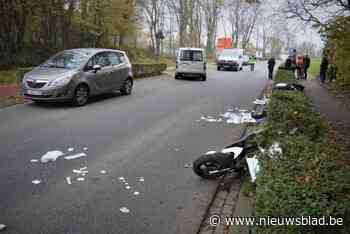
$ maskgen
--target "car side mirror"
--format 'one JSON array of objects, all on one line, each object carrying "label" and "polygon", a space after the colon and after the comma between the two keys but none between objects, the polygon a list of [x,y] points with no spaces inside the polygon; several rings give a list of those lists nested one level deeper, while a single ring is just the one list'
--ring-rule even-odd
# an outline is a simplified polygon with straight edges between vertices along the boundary
[{"label": "car side mirror", "polygon": [[94,65],[93,67],[93,71],[96,73],[103,68],[102,67],[101,65]]}]

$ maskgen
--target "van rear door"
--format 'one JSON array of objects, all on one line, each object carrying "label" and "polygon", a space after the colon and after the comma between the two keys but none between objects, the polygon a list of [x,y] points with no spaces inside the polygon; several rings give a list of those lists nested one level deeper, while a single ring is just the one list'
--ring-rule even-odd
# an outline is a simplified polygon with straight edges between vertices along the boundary
[{"label": "van rear door", "polygon": [[181,50],[180,52],[179,65],[179,69],[181,72],[192,73],[204,73],[205,71],[205,59],[203,51],[199,50]]}]

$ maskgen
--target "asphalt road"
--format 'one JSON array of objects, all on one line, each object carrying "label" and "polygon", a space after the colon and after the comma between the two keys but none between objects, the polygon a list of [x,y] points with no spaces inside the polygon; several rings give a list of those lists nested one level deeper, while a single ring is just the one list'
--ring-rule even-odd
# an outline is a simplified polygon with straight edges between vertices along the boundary
[{"label": "asphalt road", "polygon": [[[244,72],[215,71],[213,66],[209,69],[207,82],[188,80],[176,80],[166,75],[135,81],[135,89],[132,96],[109,95],[93,99],[89,105],[81,108],[75,108],[65,105],[40,105],[32,103],[0,109],[0,222],[8,226],[6,233],[27,234],[68,234],[125,233],[129,234],[148,233],[156,234],[173,233],[196,233],[207,206],[217,186],[217,181],[206,181],[199,178],[185,164],[191,164],[196,157],[210,150],[218,150],[227,145],[240,135],[243,126],[198,121],[202,115],[217,116],[231,107],[252,108],[254,100],[264,87],[267,75],[264,64],[259,64],[255,72],[249,72],[247,67]],[[84,152],[84,147],[88,148],[87,157],[69,161],[62,158],[47,164],[29,162],[33,159],[38,159],[49,150],[59,150],[69,155]],[[85,166],[89,169],[84,181],[76,181],[77,176],[71,171]],[[127,190],[125,184],[119,181],[119,177],[124,177],[131,188]],[[131,211],[125,214],[119,210],[124,206]],[[65,181],[68,176],[73,177],[71,186]],[[31,184],[36,178],[42,182],[37,185]],[[67,152],[68,147],[74,147],[74,152]],[[139,181],[139,177],[144,177],[144,182]],[[135,190],[139,192],[139,196],[134,195]],[[107,174],[101,174],[101,170],[105,170]]]}]

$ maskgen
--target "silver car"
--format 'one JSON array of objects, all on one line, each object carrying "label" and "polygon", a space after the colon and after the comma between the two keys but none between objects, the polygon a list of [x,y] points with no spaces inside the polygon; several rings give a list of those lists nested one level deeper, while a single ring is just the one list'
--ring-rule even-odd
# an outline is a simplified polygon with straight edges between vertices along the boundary
[{"label": "silver car", "polygon": [[22,84],[22,91],[25,98],[38,102],[49,102],[68,101],[77,106],[84,106],[88,101],[88,97],[104,93],[109,93],[119,91],[124,95],[130,95],[133,87],[133,78],[132,67],[128,58],[125,52],[117,50],[87,48],[89,49],[73,49],[63,51],[55,55],[41,65],[35,68],[31,71],[25,74]]}]

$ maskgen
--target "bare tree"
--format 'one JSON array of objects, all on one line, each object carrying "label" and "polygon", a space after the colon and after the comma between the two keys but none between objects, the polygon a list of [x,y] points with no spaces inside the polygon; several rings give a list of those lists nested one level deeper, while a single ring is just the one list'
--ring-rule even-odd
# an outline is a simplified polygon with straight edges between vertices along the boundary
[{"label": "bare tree", "polygon": [[164,22],[164,18],[163,20],[164,15],[165,1],[161,0],[137,0],[138,5],[143,9],[144,14],[147,25],[148,25],[150,34],[152,48],[158,57],[160,53],[161,43],[162,38],[160,34],[161,34],[162,25]]},{"label": "bare tree", "polygon": [[205,14],[205,20],[206,30],[207,36],[206,34],[207,39],[206,48],[208,53],[212,53],[214,46],[215,48],[216,34],[218,22],[218,17],[221,10],[224,2],[221,0],[201,0],[200,3],[202,7]]},{"label": "bare tree", "polygon": [[260,2],[256,1],[236,0],[227,1],[228,8],[230,13],[228,19],[231,25],[232,37],[237,44],[241,44],[242,48],[246,48],[249,43],[260,12]]},{"label": "bare tree", "polygon": [[168,0],[168,5],[169,3],[170,7],[174,12],[175,13],[179,29],[179,41],[180,47],[181,47],[185,46],[186,42],[186,37],[191,11],[190,9],[194,0]]},{"label": "bare tree", "polygon": [[286,18],[294,19],[298,19],[307,23],[312,23],[318,26],[325,26],[328,22],[334,20],[337,16],[341,16],[347,13],[348,15],[350,12],[350,0],[288,0],[281,3],[280,11],[288,17]]}]

